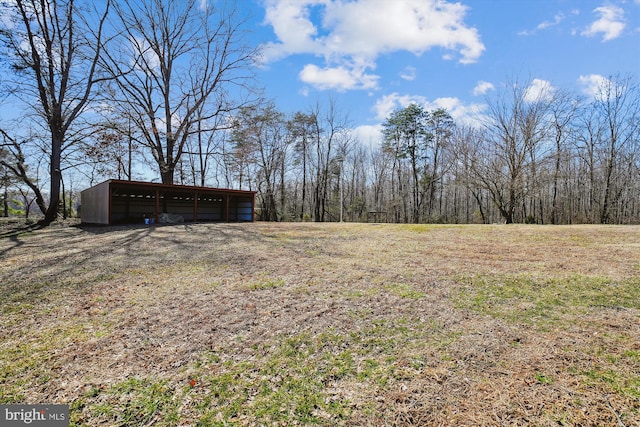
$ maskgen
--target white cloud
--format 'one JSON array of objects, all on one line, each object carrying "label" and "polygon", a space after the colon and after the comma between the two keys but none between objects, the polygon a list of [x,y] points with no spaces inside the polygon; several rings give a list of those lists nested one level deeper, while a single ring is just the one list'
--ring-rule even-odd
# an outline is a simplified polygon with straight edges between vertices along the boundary
[{"label": "white cloud", "polygon": [[534,30],[523,30],[517,33],[519,35],[527,36],[535,34],[539,30],[544,30],[551,27],[558,25],[565,20],[565,16],[562,12],[558,12],[554,17],[553,20],[548,20],[544,21],[537,25]]},{"label": "white cloud", "polygon": [[487,108],[487,104],[476,103],[466,104],[458,98],[452,97],[443,97],[426,104],[427,109],[432,110],[440,108],[446,109],[456,123],[460,125],[481,126],[484,120],[484,112]]},{"label": "white cloud", "polygon": [[582,74],[578,79],[578,83],[582,88],[582,92],[586,95],[594,99],[599,97],[601,93],[602,88],[606,86],[610,82],[607,78],[601,75],[597,74],[592,74],[584,76]]},{"label": "white cloud", "polygon": [[415,80],[416,76],[416,71],[415,67],[409,66],[408,66],[400,73],[400,77],[405,80],[410,81],[411,81]]},{"label": "white cloud", "polygon": [[327,39],[327,47],[334,51],[358,55],[363,54],[373,59],[381,53],[404,50],[417,54],[422,53],[434,47],[441,47],[461,54],[460,62],[464,63],[475,62],[483,52],[484,48],[475,29],[466,27],[463,21],[467,8],[459,3],[448,3],[444,1],[424,0],[386,1],[374,0],[360,0],[351,2],[330,2],[326,8],[325,22],[332,32]]},{"label": "white cloud", "polygon": [[300,80],[319,89],[335,89],[339,91],[343,91],[357,89],[371,89],[377,86],[378,76],[365,73],[363,68],[348,68],[343,66],[333,67],[321,68],[313,64],[307,64],[299,74]]},{"label": "white cloud", "polygon": [[489,82],[483,81],[479,81],[476,85],[473,90],[473,95],[475,96],[482,95],[486,94],[489,90],[493,90],[495,88],[493,84]]},{"label": "white cloud", "polygon": [[400,95],[395,92],[391,94],[383,96],[377,100],[373,108],[376,119],[382,121],[389,117],[392,112],[398,109],[406,107],[413,103],[415,104],[424,105],[428,102],[425,97],[417,95]]},{"label": "white cloud", "polygon": [[11,30],[15,28],[15,24],[11,18],[13,9],[15,11],[15,2],[16,1],[12,0],[7,2],[0,2],[0,28]]},{"label": "white cloud", "polygon": [[541,23],[536,27],[538,30],[542,30],[556,25],[560,24],[565,18],[564,14],[560,12],[555,15],[553,20],[551,21],[544,21]]},{"label": "white cloud", "polygon": [[592,12],[599,14],[600,18],[592,23],[588,28],[581,33],[582,35],[589,36],[595,36],[601,33],[603,36],[602,41],[604,42],[612,40],[620,36],[626,25],[624,17],[624,10],[618,6],[612,5],[598,7]]},{"label": "white cloud", "polygon": [[552,86],[550,82],[545,80],[535,78],[531,81],[530,85],[526,89],[524,95],[524,101],[532,103],[538,101],[549,100],[553,95],[556,89]]},{"label": "white cloud", "polygon": [[365,146],[374,147],[378,145],[382,139],[382,127],[381,123],[376,125],[364,125],[356,127],[352,130],[352,134],[355,139]]},{"label": "white cloud", "polygon": [[318,30],[311,21],[309,7],[318,4],[324,4],[320,1],[270,0],[265,7],[266,14],[264,22],[271,25],[280,43],[269,43],[264,46],[264,59],[268,62],[278,60],[291,54],[306,53],[315,53],[320,54],[322,50],[322,44],[320,40],[315,40]]},{"label": "white cloud", "polygon": [[373,108],[377,120],[383,121],[387,119],[393,111],[406,107],[413,103],[423,106],[426,110],[433,110],[441,108],[446,109],[456,123],[474,126],[478,126],[482,123],[487,105],[478,103],[466,104],[458,98],[454,97],[446,97],[438,98],[433,101],[429,101],[425,97],[416,95],[401,95],[397,93],[393,93],[388,95],[383,96],[377,100]]},{"label": "white cloud", "polygon": [[141,37],[130,37],[129,40],[131,47],[131,61],[142,61],[143,65],[139,63],[135,64],[138,69],[142,67],[146,69],[157,70],[160,66],[160,60],[157,54],[153,50],[147,40]]},{"label": "white cloud", "polygon": [[[443,48],[447,57],[455,56],[460,63],[466,64],[476,62],[485,48],[476,29],[463,23],[468,8],[459,3],[451,3],[441,0],[405,0],[401,1],[357,0],[347,2],[339,0],[264,0],[266,13],[265,23],[272,26],[279,41],[264,45],[264,59],[267,63],[293,54],[311,54],[324,58],[326,70],[375,66],[375,60],[382,54],[399,51],[406,51],[419,55],[433,48]],[[349,87],[349,81],[345,83],[336,82],[337,87]],[[342,73],[346,79],[352,78],[353,73]],[[316,66],[306,71],[318,71],[320,67]]]}]

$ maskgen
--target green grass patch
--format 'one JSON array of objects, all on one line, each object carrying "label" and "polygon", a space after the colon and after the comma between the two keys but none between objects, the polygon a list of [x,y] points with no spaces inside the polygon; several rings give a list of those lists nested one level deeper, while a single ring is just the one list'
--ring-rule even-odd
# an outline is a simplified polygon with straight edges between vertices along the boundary
[{"label": "green grass patch", "polygon": [[[1,346],[0,351],[0,404],[9,404],[22,402],[24,398],[22,391],[25,385],[44,387],[55,376],[56,366],[52,364],[51,354],[57,350],[64,348],[70,344],[88,340],[91,335],[83,324],[68,324],[70,325],[57,326],[40,331],[35,331],[16,342],[11,346]],[[105,332],[98,328],[97,332]]]},{"label": "green grass patch", "polygon": [[591,349],[589,354],[594,359],[588,366],[584,365],[579,367],[573,366],[569,368],[569,372],[580,377],[581,382],[586,386],[591,387],[599,386],[632,399],[640,401],[640,376],[636,374],[640,371],[640,352],[625,347],[630,346],[634,347],[636,343],[633,338],[621,336],[615,339],[620,341],[618,346],[604,346]]},{"label": "green grass patch", "polygon": [[632,361],[640,365],[640,351],[628,350],[627,350],[622,353],[622,358],[627,358]]},{"label": "green grass patch", "polygon": [[359,384],[366,390],[386,387],[391,382],[402,381],[419,374],[428,364],[423,352],[425,344],[439,332],[432,330],[432,323],[403,318],[394,320],[377,320],[364,330],[342,333],[330,330],[314,335],[306,333],[279,337],[267,343],[252,346],[252,353],[241,358],[212,350],[202,354],[189,370],[189,378],[194,380],[181,385],[151,378],[132,378],[107,388],[93,388],[72,404],[72,425],[81,425],[84,418],[112,425],[173,425],[184,418],[187,407],[192,425],[205,426],[277,425],[346,425],[355,407],[365,405],[366,401],[353,402],[353,394],[346,395],[339,392],[344,388],[349,389],[348,384]]},{"label": "green grass patch", "polygon": [[32,310],[36,307],[34,305],[29,303],[13,302],[8,302],[10,303],[3,304],[1,309],[3,315],[22,314]]},{"label": "green grass patch", "polygon": [[409,284],[403,283],[395,283],[384,286],[386,290],[402,298],[413,299],[420,299],[425,297],[426,295],[425,293],[415,290],[413,286]]},{"label": "green grass patch", "polygon": [[389,283],[378,286],[371,286],[360,289],[357,288],[344,291],[344,296],[351,298],[359,298],[375,296],[385,292],[393,294],[401,298],[412,299],[420,299],[426,297],[426,293],[416,290],[413,285],[405,283]]},{"label": "green grass patch", "polygon": [[347,399],[333,396],[326,390],[327,382],[338,377],[348,375],[352,372],[352,362],[347,354],[332,355],[323,351],[323,342],[327,337],[314,337],[303,334],[282,339],[280,343],[269,348],[257,348],[257,354],[261,356],[247,361],[223,361],[217,357],[201,362],[198,375],[201,379],[202,390],[195,390],[200,417],[197,425],[218,426],[255,424],[264,425],[326,424],[330,420],[337,422],[348,415],[350,406]]},{"label": "green grass patch", "polygon": [[594,368],[580,372],[584,384],[588,386],[605,385],[615,392],[640,401],[640,376],[634,376],[624,375],[615,370],[601,367],[594,367]]},{"label": "green grass patch", "polygon": [[433,231],[443,227],[442,225],[432,224],[394,224],[393,227],[400,231],[408,231],[414,233],[424,233]]},{"label": "green grass patch", "polygon": [[520,322],[532,324],[542,324],[555,321],[563,314],[580,314],[593,307],[616,308],[640,308],[640,278],[635,278],[616,280],[601,277],[577,276],[544,278],[525,275],[507,276],[494,276],[478,275],[457,280],[462,284],[462,288],[454,298],[458,308],[469,309],[479,313],[514,322]]},{"label": "green grass patch", "polygon": [[261,290],[278,288],[283,286],[287,283],[284,279],[280,278],[271,278],[266,276],[262,276],[256,281],[249,284],[248,287],[251,290]]},{"label": "green grass patch", "polygon": [[[181,400],[176,398],[182,394],[171,388],[167,381],[144,378],[130,378],[104,390],[94,387],[81,398],[73,402],[70,406],[70,426],[77,426],[82,425],[86,417],[93,422],[117,426],[144,425],[172,426],[177,424],[179,420],[178,410]],[[98,401],[98,403],[87,405],[89,399]]]},{"label": "green grass patch", "polygon": [[541,384],[551,384],[554,382],[553,378],[543,373],[536,373],[534,377],[537,382]]}]

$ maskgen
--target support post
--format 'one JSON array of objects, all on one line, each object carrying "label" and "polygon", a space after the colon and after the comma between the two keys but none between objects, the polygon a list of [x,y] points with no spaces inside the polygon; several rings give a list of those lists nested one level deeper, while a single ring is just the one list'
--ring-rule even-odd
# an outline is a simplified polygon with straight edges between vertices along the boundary
[{"label": "support post", "polygon": [[160,207],[160,191],[157,189],[156,188],[155,195],[155,201],[156,199],[155,208],[155,221],[153,221],[157,224],[159,223]]},{"label": "support post", "polygon": [[197,190],[194,194],[194,204],[193,221],[194,223],[197,222],[198,201],[198,194]]}]

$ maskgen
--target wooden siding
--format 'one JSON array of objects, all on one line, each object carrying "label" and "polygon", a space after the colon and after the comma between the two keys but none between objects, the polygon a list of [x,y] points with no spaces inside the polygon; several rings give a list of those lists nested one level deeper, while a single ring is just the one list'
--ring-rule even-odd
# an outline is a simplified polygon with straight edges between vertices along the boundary
[{"label": "wooden siding", "polygon": [[206,221],[254,221],[255,192],[251,191],[163,184],[132,181],[109,180],[83,191],[82,196],[81,218],[83,223],[107,224],[124,223],[144,223],[144,218],[152,218],[158,223],[161,212],[180,216],[187,222]]}]

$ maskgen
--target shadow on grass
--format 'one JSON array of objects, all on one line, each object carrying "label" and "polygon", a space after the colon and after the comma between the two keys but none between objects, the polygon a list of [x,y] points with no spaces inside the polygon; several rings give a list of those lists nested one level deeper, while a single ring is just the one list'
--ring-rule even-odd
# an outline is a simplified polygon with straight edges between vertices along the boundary
[{"label": "shadow on grass", "polygon": [[41,224],[35,223],[33,224],[27,224],[17,227],[12,227],[8,230],[0,233],[0,239],[8,238],[12,243],[13,241],[13,245],[1,250],[0,251],[0,257],[4,256],[7,253],[23,244],[23,241],[18,238],[23,235],[43,228]]},{"label": "shadow on grass", "polygon": [[[71,292],[78,295],[90,292],[95,285],[123,274],[132,269],[146,269],[151,271],[170,264],[200,262],[215,264],[232,253],[225,249],[236,242],[258,242],[264,239],[264,235],[249,224],[186,223],[148,226],[143,224],[103,226],[77,224],[43,229],[39,226],[25,227],[13,230],[4,242],[0,238],[0,265],[11,257],[6,269],[0,269],[0,300],[7,302],[35,303],[48,300],[55,294]],[[33,233],[40,228],[43,233]]]},{"label": "shadow on grass", "polygon": [[[105,278],[117,272],[107,260],[115,250],[131,247],[151,233],[150,229],[141,228],[114,234],[116,238],[107,240],[95,237],[95,233],[88,234],[81,226],[66,226],[46,232],[50,229],[36,225],[13,230],[5,235],[10,245],[3,244],[0,250],[0,265],[11,255],[12,261],[0,273],[0,299],[6,303],[37,303],[49,300],[61,291],[65,293],[68,291],[84,293]],[[125,258],[122,263],[135,265],[135,258]],[[33,233],[39,230],[45,233]]]},{"label": "shadow on grass", "polygon": [[31,224],[22,224],[18,226],[14,226],[5,231],[0,232],[0,238],[12,238],[21,234],[44,228],[41,224],[37,223]]}]

